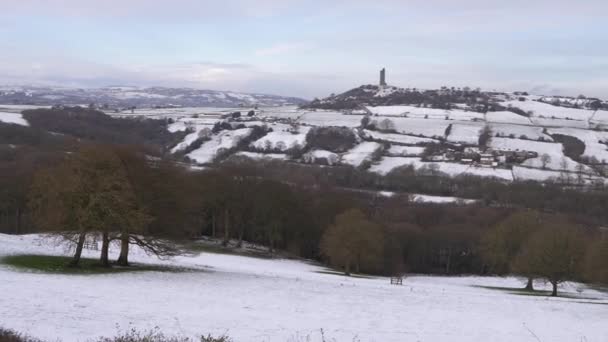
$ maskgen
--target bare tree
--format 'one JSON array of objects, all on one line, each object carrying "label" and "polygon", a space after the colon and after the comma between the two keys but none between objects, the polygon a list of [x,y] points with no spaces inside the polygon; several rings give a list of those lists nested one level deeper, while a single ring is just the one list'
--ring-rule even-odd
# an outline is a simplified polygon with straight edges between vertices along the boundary
[{"label": "bare tree", "polygon": [[[495,272],[500,274],[507,273],[511,270],[511,263],[516,256],[521,252],[522,248],[526,241],[540,226],[540,215],[536,211],[525,211],[515,212],[490,230],[483,236],[481,246],[482,255],[490,271]],[[528,290],[533,290],[533,277],[529,276],[526,288]]]},{"label": "bare tree", "polygon": [[540,160],[542,165],[542,169],[546,169],[548,164],[551,162],[551,157],[549,154],[545,153],[541,155]]},{"label": "bare tree", "polygon": [[585,242],[577,227],[563,225],[559,226],[547,226],[537,232],[526,242],[514,263],[514,270],[518,273],[528,276],[533,276],[543,278],[552,283],[552,296],[557,296],[557,286],[561,283],[568,280],[573,280],[580,276],[582,263],[584,258]]},{"label": "bare tree", "polygon": [[355,272],[359,272],[362,266],[365,265],[372,268],[378,264],[383,252],[383,233],[381,227],[367,219],[363,213],[356,209],[351,209],[337,216],[333,225],[330,226],[323,236],[321,243],[321,248],[322,252],[329,260],[333,266],[343,268],[346,275],[350,275],[353,265],[355,268]]}]

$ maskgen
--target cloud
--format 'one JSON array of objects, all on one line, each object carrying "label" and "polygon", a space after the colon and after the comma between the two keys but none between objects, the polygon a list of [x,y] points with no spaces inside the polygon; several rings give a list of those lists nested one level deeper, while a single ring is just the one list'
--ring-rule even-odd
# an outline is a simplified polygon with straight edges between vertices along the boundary
[{"label": "cloud", "polygon": [[302,1],[296,0],[225,0],[221,1],[181,0],[168,1],[164,0],[34,0],[1,0],[0,5],[0,13],[9,14],[30,14],[34,13],[50,14],[61,17],[83,17],[91,19],[100,18],[126,18],[144,20],[154,20],[164,22],[179,22],[184,20],[211,19],[222,19],[228,17],[262,17],[275,15],[289,10],[294,5]]},{"label": "cloud", "polygon": [[608,28],[602,19],[608,9],[608,0],[588,0],[575,3],[570,0],[514,0],[508,1],[454,0],[226,0],[220,1],[180,0],[0,0],[0,82],[50,82],[84,86],[102,86],[110,84],[158,85],[265,92],[312,97],[345,90],[363,83],[375,83],[377,70],[383,66],[389,67],[389,81],[395,85],[415,87],[456,86],[480,86],[487,89],[530,89],[545,84],[544,91],[583,92],[598,96],[608,91],[606,58],[608,51],[602,35]]},{"label": "cloud", "polygon": [[302,52],[311,49],[311,45],[304,43],[288,43],[284,44],[278,44],[267,48],[259,49],[254,52],[254,55],[260,57],[274,56],[281,55],[298,52]]}]

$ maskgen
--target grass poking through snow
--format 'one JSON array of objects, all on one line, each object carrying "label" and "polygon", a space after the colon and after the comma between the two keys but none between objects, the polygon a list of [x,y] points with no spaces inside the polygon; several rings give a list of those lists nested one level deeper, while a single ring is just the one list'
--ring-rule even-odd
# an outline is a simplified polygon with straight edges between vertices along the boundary
[{"label": "grass poking through snow", "polygon": [[73,259],[71,257],[61,256],[37,255],[14,255],[4,257],[0,260],[0,264],[10,266],[22,270],[32,271],[45,273],[64,274],[101,274],[148,271],[167,272],[178,272],[193,271],[193,269],[182,268],[159,265],[153,265],[132,263],[129,267],[124,267],[113,265],[110,267],[102,267],[98,259],[82,258],[78,266],[74,267],[69,266],[69,262]]},{"label": "grass poking through snow", "polygon": [[[492,286],[472,285],[475,287],[487,289],[492,290],[496,290],[505,292],[516,295],[528,296],[551,297],[552,292],[544,290],[530,290],[523,288],[500,287],[496,286]],[[558,291],[558,296],[553,298],[581,299],[590,300],[603,300],[600,298],[591,297],[585,296],[577,295],[570,293],[565,294]],[[608,305],[608,303],[602,303],[593,303],[596,304],[604,304]],[[590,302],[584,302],[587,303],[592,303]]]}]

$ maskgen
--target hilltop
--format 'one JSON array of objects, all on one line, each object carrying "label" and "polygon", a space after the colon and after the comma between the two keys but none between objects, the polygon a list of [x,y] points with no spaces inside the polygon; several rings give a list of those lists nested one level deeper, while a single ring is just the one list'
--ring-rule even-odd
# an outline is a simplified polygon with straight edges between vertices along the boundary
[{"label": "hilltop", "polygon": [[[378,106],[411,105],[447,110],[457,108],[480,112],[505,110],[507,108],[500,103],[511,98],[529,99],[530,94],[526,92],[507,92],[483,91],[478,88],[474,89],[467,87],[462,88],[444,87],[437,89],[402,88],[388,85],[363,85],[339,94],[333,94],[325,98],[314,100],[303,106],[309,108],[339,110],[350,110],[359,108],[363,106]],[[582,95],[576,97],[544,96],[534,96],[530,98],[554,105],[563,107],[596,110],[601,109],[608,109],[608,103],[596,98],[589,98]]]}]

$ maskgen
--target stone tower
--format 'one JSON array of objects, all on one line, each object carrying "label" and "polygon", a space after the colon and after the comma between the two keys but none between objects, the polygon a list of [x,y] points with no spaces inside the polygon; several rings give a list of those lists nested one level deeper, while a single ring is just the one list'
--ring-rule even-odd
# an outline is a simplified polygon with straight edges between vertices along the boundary
[{"label": "stone tower", "polygon": [[384,67],[380,72],[380,86],[385,86],[387,85],[386,80],[386,71]]}]

